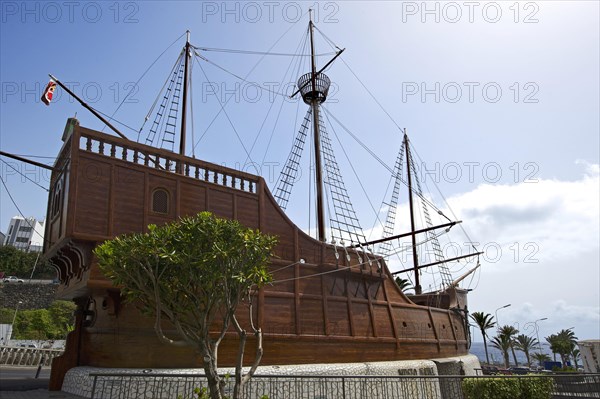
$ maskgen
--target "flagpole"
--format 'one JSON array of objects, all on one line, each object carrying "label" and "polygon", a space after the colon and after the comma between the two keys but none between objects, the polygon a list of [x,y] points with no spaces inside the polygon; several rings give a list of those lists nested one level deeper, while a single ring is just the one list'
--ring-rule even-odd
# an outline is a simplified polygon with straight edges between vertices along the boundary
[{"label": "flagpole", "polygon": [[95,116],[99,119],[111,129],[118,135],[124,139],[129,140],[128,138],[109,122],[96,111],[88,105],[76,95],[67,87],[55,77],[51,74],[49,74],[50,78],[54,81],[63,89],[74,98],[85,108],[88,110]]}]

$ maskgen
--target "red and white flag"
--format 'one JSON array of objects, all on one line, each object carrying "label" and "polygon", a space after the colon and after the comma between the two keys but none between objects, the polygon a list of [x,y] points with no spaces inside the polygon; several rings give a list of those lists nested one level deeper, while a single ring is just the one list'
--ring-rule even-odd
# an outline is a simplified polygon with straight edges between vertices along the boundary
[{"label": "red and white flag", "polygon": [[49,106],[51,101],[53,97],[53,93],[54,93],[56,87],[56,83],[54,80],[50,80],[45,89],[42,95],[41,100],[42,102],[48,106]]}]

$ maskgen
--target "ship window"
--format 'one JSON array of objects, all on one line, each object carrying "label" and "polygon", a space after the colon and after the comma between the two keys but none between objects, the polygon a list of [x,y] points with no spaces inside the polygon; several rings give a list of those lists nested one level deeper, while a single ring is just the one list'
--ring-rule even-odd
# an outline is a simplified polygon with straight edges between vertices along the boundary
[{"label": "ship window", "polygon": [[152,200],[152,211],[158,213],[167,214],[169,211],[169,194],[166,190],[162,189],[157,189],[153,191]]},{"label": "ship window", "polygon": [[61,185],[59,181],[55,187],[54,194],[54,195],[52,199],[51,212],[51,217],[55,216],[59,213],[60,209],[60,203],[62,199],[62,183]]}]

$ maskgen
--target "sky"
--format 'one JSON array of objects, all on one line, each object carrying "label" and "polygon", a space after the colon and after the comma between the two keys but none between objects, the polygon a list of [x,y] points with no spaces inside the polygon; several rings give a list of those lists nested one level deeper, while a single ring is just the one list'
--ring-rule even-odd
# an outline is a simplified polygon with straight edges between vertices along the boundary
[{"label": "sky", "polygon": [[[307,106],[301,100],[285,98],[299,75],[310,71],[306,56],[299,65],[288,54],[303,53],[310,6],[314,11],[317,64],[323,66],[332,56],[332,43],[346,51],[325,71],[333,83],[324,109],[361,140],[357,142],[334,120],[328,129],[357,214],[369,239],[380,238],[386,209],[379,204],[390,198],[390,173],[381,163],[393,167],[405,128],[412,142],[424,192],[446,214],[464,222],[439,240],[446,255],[467,253],[470,241],[479,243],[481,268],[463,283],[470,290],[469,309],[493,314],[502,325],[511,324],[526,333],[544,337],[570,327],[580,339],[600,338],[599,59],[599,3],[594,1],[428,2],[397,1],[279,2],[108,1],[104,2],[2,1],[0,12],[0,149],[51,164],[62,144],[60,138],[67,118],[76,115],[83,126],[101,130],[104,125],[59,88],[50,107],[39,101],[50,72],[96,109],[113,116],[128,138],[144,140],[150,123],[142,124],[181,50],[189,28],[192,43],[206,60],[194,62],[192,88],[193,124],[185,153],[202,159],[262,175],[273,190]],[[0,231],[5,231],[11,217],[21,214],[45,219],[49,172],[1,157]],[[305,154],[299,182],[286,213],[303,229],[314,231],[314,209],[307,198],[310,170]],[[408,228],[407,197],[402,193],[398,210],[398,231]],[[474,260],[450,267],[455,278],[474,264]],[[392,270],[401,268],[407,253],[388,261]],[[213,49],[248,50],[250,54]],[[370,155],[360,143],[369,148],[382,162]]]}]

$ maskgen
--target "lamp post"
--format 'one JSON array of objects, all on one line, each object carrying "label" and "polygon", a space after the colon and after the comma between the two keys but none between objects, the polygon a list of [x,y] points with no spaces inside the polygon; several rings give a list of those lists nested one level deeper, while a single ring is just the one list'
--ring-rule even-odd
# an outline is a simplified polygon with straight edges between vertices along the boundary
[{"label": "lamp post", "polygon": [[[10,335],[12,339],[12,334],[14,330],[14,326],[17,314],[19,307],[22,303],[22,301],[18,301],[13,318],[11,325],[11,331]],[[8,328],[7,331],[5,339],[5,345],[7,345],[9,339]]]},{"label": "lamp post", "polygon": [[497,331],[501,330],[500,329],[500,325],[498,321],[498,315],[497,317],[498,310],[500,310],[511,306],[511,304],[506,304],[508,305],[505,305],[496,309],[495,314],[497,326]]},{"label": "lamp post", "polygon": [[527,325],[532,326],[533,326],[535,331],[536,337],[538,341],[538,347],[540,355],[542,352],[541,342],[539,336],[539,326],[536,324],[541,321],[548,320],[548,319],[549,318],[545,317],[544,318],[538,319],[534,321],[526,323],[525,325],[525,329],[528,329]]},{"label": "lamp post", "polygon": [[542,353],[541,342],[539,338],[539,327],[537,324],[537,322],[546,320],[549,318],[545,317],[540,319],[539,319],[534,322],[536,334],[536,336],[538,340],[539,353],[541,354]]}]

